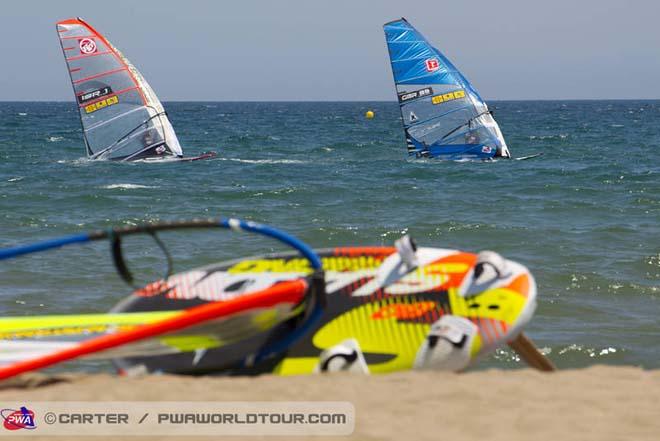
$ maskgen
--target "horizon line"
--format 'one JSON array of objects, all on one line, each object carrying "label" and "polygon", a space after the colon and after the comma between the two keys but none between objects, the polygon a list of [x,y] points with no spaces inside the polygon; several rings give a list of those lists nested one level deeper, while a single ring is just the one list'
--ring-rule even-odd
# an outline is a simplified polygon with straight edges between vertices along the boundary
[{"label": "horizon line", "polygon": [[[398,103],[398,100],[310,100],[306,99],[296,100],[200,100],[184,100],[180,99],[172,100],[161,99],[161,102],[168,103]],[[542,101],[546,102],[561,101],[659,101],[660,97],[656,98],[537,98],[515,99],[494,99],[484,100],[487,102],[535,102]],[[4,100],[0,99],[0,103],[75,103],[75,100]]]}]

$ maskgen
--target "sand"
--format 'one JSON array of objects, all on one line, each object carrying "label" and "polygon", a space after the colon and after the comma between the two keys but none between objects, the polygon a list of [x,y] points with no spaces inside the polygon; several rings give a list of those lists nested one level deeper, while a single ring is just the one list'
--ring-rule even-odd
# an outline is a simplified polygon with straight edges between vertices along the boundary
[{"label": "sand", "polygon": [[[271,376],[230,378],[159,376],[124,378],[104,374],[44,376],[33,375],[0,385],[0,402],[4,405],[8,403],[57,400],[86,401],[247,401],[281,400],[286,401],[315,400],[352,402],[356,409],[356,430],[349,439],[362,440],[554,440],[660,440],[660,370],[648,371],[632,367],[595,366],[587,369],[563,371],[547,374],[528,369],[513,371],[490,370],[461,374],[437,372],[409,372],[376,376],[337,374],[326,376],[279,377]],[[338,437],[327,438],[312,437],[308,439],[346,439]],[[140,437],[133,439],[144,440],[152,438]],[[109,438],[93,437],[98,440]]]}]

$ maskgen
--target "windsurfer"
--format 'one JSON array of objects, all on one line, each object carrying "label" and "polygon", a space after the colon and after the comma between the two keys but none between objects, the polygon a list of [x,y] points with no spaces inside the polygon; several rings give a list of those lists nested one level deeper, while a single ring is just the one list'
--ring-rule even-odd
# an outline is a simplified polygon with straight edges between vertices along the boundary
[{"label": "windsurfer", "polygon": [[[143,142],[144,147],[147,148],[155,144],[156,143],[154,134],[152,129],[148,129],[145,133],[142,140]],[[167,149],[166,149],[164,145],[160,145],[154,149],[154,152],[159,155],[163,154]]]},{"label": "windsurfer", "polygon": [[145,132],[142,139],[144,147],[148,147],[152,145],[154,142],[154,138],[151,130],[149,129],[145,131]]},{"label": "windsurfer", "polygon": [[480,143],[480,139],[478,133],[475,131],[470,131],[465,134],[465,143],[468,144],[478,144]]}]

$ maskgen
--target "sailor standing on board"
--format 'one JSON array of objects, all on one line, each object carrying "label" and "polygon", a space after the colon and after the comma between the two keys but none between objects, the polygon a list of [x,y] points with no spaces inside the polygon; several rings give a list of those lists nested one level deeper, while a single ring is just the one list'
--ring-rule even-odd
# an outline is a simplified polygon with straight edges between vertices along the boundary
[{"label": "sailor standing on board", "polygon": [[[480,144],[480,139],[479,135],[477,131],[470,131],[465,134],[465,143],[468,144]],[[495,155],[492,157],[503,157],[502,153],[503,149],[499,144],[495,148]],[[508,158],[508,156],[505,157]]]},{"label": "sailor standing on board", "polygon": [[[144,135],[143,138],[143,143],[145,147],[146,148],[147,148],[154,144],[154,136],[152,132],[154,131],[150,130],[147,130]],[[155,153],[159,155],[165,152],[166,150],[165,145],[161,145],[154,149]]]},{"label": "sailor standing on board", "polygon": [[468,144],[478,144],[480,143],[480,139],[478,133],[475,131],[470,131],[465,134],[465,143]]}]

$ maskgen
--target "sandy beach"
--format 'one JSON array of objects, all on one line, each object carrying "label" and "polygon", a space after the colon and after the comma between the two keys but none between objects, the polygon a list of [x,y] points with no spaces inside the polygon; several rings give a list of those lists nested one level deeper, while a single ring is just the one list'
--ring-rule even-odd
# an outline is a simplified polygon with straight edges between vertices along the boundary
[{"label": "sandy beach", "polygon": [[[272,376],[227,378],[162,376],[147,376],[136,378],[122,378],[106,374],[82,375],[67,374],[51,376],[37,374],[16,379],[0,385],[0,401],[4,405],[37,401],[318,401],[350,401],[356,408],[355,432],[348,439],[363,440],[485,440],[657,440],[660,436],[660,414],[657,403],[660,397],[660,370],[647,371],[632,367],[596,366],[581,370],[568,370],[546,375],[529,369],[513,371],[492,370],[460,374],[437,372],[410,372],[367,377],[345,374],[326,376],[276,377]],[[93,437],[97,440],[109,438]]]}]

